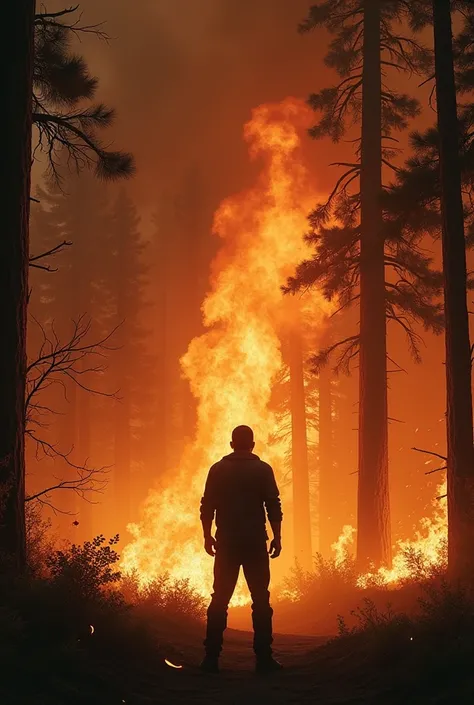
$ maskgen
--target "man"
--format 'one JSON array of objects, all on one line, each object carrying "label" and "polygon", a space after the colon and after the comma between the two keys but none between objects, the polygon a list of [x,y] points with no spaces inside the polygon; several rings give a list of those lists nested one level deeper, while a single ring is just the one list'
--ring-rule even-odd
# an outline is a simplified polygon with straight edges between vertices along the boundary
[{"label": "man", "polygon": [[[201,505],[201,519],[203,528],[205,549],[208,554],[215,557],[213,594],[207,615],[207,629],[205,643],[205,657],[201,665],[202,671],[218,673],[218,660],[222,647],[224,631],[227,625],[227,610],[242,566],[252,599],[252,616],[254,631],[254,649],[256,657],[256,670],[261,673],[279,670],[283,667],[272,656],[272,619],[273,611],[270,605],[268,588],[270,579],[269,556],[276,559],[281,553],[281,528],[282,514],[279,493],[272,468],[252,452],[254,448],[254,434],[249,426],[238,426],[232,433],[231,447],[234,451],[212,466],[209,472]],[[273,537],[268,553],[265,508],[273,533]],[[215,516],[217,530],[216,537],[212,537],[212,523]]]}]

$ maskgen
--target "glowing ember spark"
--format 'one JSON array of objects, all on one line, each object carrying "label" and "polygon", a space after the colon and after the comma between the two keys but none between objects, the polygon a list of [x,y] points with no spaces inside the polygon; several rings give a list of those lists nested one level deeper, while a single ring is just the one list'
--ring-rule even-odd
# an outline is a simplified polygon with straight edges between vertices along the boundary
[{"label": "glowing ember spark", "polygon": [[178,665],[174,664],[170,661],[166,659],[165,660],[165,664],[172,668],[177,669],[182,669],[183,667],[182,665]]},{"label": "glowing ember spark", "polygon": [[[282,295],[281,288],[300,262],[313,254],[302,236],[307,231],[307,216],[319,196],[302,161],[299,133],[310,124],[311,115],[304,103],[289,98],[278,105],[264,105],[256,109],[244,132],[251,156],[262,160],[262,170],[254,188],[223,201],[215,216],[214,229],[223,242],[213,265],[212,288],[202,307],[206,333],[192,341],[181,363],[194,395],[198,399],[196,440],[186,450],[180,464],[180,472],[168,487],[150,493],[144,505],[140,523],[128,526],[134,540],[122,550],[121,570],[126,574],[135,572],[142,588],[167,571],[172,579],[187,579],[203,596],[210,593],[212,565],[203,550],[198,515],[199,501],[208,469],[226,450],[233,426],[246,422],[255,429],[257,441],[266,448],[265,455],[278,469],[283,467],[285,441],[267,448],[268,441],[276,429],[275,417],[269,406],[273,383],[282,366],[280,337],[283,329],[294,325],[302,300]],[[308,297],[303,314],[310,310],[312,331],[318,327],[335,304],[329,305],[316,290]],[[247,602],[247,594],[238,590],[233,604]]]}]

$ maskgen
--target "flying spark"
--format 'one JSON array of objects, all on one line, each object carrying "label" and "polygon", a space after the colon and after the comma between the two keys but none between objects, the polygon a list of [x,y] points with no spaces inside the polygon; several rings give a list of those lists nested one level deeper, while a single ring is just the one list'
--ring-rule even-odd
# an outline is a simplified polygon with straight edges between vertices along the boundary
[{"label": "flying spark", "polygon": [[165,664],[172,668],[177,669],[181,669],[183,668],[182,665],[176,665],[169,661],[170,660],[165,659]]}]

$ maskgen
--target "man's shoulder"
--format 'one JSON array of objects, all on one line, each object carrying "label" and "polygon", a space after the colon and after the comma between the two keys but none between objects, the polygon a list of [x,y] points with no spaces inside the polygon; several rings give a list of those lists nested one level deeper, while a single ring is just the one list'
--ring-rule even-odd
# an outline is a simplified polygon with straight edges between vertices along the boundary
[{"label": "man's shoulder", "polygon": [[273,469],[271,465],[268,463],[260,459],[260,465],[263,472],[268,473],[273,473]]},{"label": "man's shoulder", "polygon": [[224,457],[215,462],[210,468],[209,472],[214,474],[217,472],[225,465],[226,458],[224,455]]}]

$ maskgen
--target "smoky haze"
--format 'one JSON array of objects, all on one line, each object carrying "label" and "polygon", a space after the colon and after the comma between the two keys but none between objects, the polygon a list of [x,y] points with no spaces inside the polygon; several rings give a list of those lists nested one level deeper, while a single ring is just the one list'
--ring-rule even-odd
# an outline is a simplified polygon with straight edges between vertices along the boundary
[{"label": "smoky haze", "polygon": [[[321,66],[324,44],[309,36],[302,38],[297,34],[297,24],[306,14],[308,3],[303,0],[256,0],[245,2],[234,0],[140,0],[132,4],[110,0],[84,0],[81,4],[84,24],[105,23],[105,29],[111,38],[109,44],[88,37],[78,49],[85,52],[92,69],[100,77],[99,98],[117,109],[117,119],[113,134],[117,144],[133,152],[137,162],[137,175],[131,186],[135,198],[143,209],[153,208],[162,183],[178,182],[191,163],[206,168],[208,188],[213,191],[216,206],[222,197],[242,187],[248,180],[248,163],[245,146],[241,139],[242,125],[249,119],[251,108],[265,102],[278,101],[289,95],[304,97],[321,82]],[[320,156],[322,165],[327,162],[322,145],[311,146]],[[321,179],[329,185],[331,175],[322,170]],[[58,9],[63,5],[56,1],[47,8]]]},{"label": "smoky haze", "polygon": [[[103,43],[93,36],[84,36],[78,47],[99,79],[98,99],[117,109],[116,123],[104,140],[134,154],[138,171],[127,187],[142,216],[142,230],[149,236],[151,216],[180,196],[179,209],[189,215],[187,225],[181,226],[180,236],[186,240],[183,249],[194,248],[195,232],[200,232],[198,277],[183,284],[175,277],[167,293],[170,301],[167,319],[179,322],[169,333],[167,369],[178,379],[179,361],[192,337],[200,333],[199,306],[208,287],[209,265],[216,247],[211,234],[212,216],[222,199],[249,186],[259,167],[249,160],[247,147],[242,138],[242,129],[255,106],[293,96],[303,98],[334,80],[323,62],[326,45],[325,34],[297,35],[297,24],[308,13],[308,0],[138,0],[132,4],[115,0],[82,0],[82,24],[102,23],[111,40]],[[424,366],[414,366],[402,334],[390,333],[393,356],[406,373],[397,368],[389,374],[391,471],[394,538],[404,537],[428,509],[438,478],[425,478],[423,459],[411,450],[414,445],[444,451],[443,341],[425,333]],[[355,524],[355,501],[357,482],[357,374],[341,383],[346,398],[347,434],[338,450],[345,473],[337,488],[344,494],[344,517],[337,517],[338,525],[345,521]],[[319,193],[327,193],[334,185],[335,171],[327,165],[342,155],[347,158],[351,145],[306,139],[304,144]],[[199,204],[187,209],[193,178],[199,186]],[[46,6],[52,11],[65,7],[57,0]],[[153,483],[152,470],[143,483],[143,491]],[[431,122],[432,117],[427,109],[421,120]],[[351,325],[357,323],[357,313],[351,314]],[[199,212],[199,226],[195,227],[196,207]],[[152,320],[149,327],[158,329]]]}]

